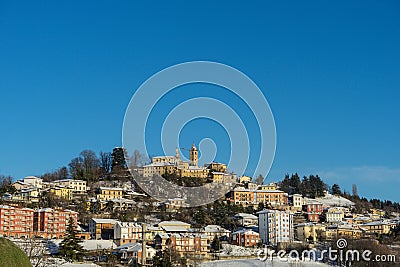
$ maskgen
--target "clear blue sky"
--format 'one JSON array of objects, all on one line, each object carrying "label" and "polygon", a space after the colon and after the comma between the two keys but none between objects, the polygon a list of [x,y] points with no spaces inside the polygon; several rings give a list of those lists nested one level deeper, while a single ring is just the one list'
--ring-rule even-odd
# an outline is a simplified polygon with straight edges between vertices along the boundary
[{"label": "clear blue sky", "polygon": [[[274,113],[278,139],[275,161],[267,181],[282,179],[285,173],[298,172],[302,175],[317,173],[330,184],[336,182],[350,192],[352,183],[357,183],[360,194],[369,197],[378,197],[400,201],[398,190],[400,186],[400,121],[400,5],[398,1],[262,1],[246,4],[233,1],[178,1],[145,2],[138,4],[134,1],[0,1],[0,173],[20,178],[29,175],[38,175],[65,165],[83,149],[110,151],[113,147],[121,145],[121,132],[124,113],[132,95],[142,82],[157,71],[177,63],[195,60],[208,60],[229,64],[250,76],[263,91]],[[198,134],[188,131],[187,136]]]}]

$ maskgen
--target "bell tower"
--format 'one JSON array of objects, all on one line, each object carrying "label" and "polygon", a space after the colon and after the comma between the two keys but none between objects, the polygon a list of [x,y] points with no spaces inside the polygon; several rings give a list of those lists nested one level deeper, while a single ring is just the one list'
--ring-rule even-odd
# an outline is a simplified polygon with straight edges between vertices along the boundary
[{"label": "bell tower", "polygon": [[193,143],[192,146],[190,150],[190,162],[192,166],[198,166],[198,151],[195,145]]}]

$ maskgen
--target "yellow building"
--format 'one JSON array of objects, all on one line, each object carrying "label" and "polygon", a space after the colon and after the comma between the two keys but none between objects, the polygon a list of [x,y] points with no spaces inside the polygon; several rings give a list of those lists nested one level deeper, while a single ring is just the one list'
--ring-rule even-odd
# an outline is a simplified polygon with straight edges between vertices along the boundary
[{"label": "yellow building", "polygon": [[278,190],[254,190],[242,188],[238,187],[233,190],[233,202],[238,205],[248,206],[252,205],[255,207],[257,207],[259,203],[268,204],[272,206],[282,206],[288,204],[288,197],[286,193],[282,191]]},{"label": "yellow building", "polygon": [[252,178],[247,176],[243,176],[239,178],[239,183],[242,184],[248,183],[252,181]]},{"label": "yellow building", "polygon": [[213,162],[207,165],[208,170],[209,169],[216,172],[226,172],[227,168],[226,164],[215,162]]},{"label": "yellow building", "polygon": [[209,170],[203,167],[193,166],[189,166],[188,169],[177,169],[177,173],[180,177],[184,177],[201,178],[207,178],[209,174]]},{"label": "yellow building", "polygon": [[396,227],[396,223],[383,221],[374,221],[362,225],[361,227],[365,229],[367,233],[380,234],[388,234],[390,233],[392,229]]},{"label": "yellow building", "polygon": [[52,188],[50,188],[50,192],[59,197],[68,200],[72,200],[72,193],[73,189],[68,187],[62,186],[56,186]]},{"label": "yellow building", "polygon": [[341,225],[336,225],[327,227],[325,232],[323,232],[323,239],[327,240],[331,240],[342,237],[352,238],[355,239],[363,237],[365,233],[365,230],[356,225],[352,225],[345,224]]},{"label": "yellow building", "polygon": [[275,183],[270,183],[266,185],[261,185],[259,189],[262,190],[277,190],[277,184]]},{"label": "yellow building", "polygon": [[152,163],[147,165],[143,166],[143,177],[151,177],[157,174],[159,175],[174,174],[180,177],[208,178],[210,170],[205,167],[198,167],[198,153],[197,149],[194,144],[190,150],[190,162],[186,162],[181,160],[180,159],[178,148],[176,152],[176,156],[157,156],[152,158]]},{"label": "yellow building", "polygon": [[102,187],[101,187],[97,190],[96,195],[97,199],[107,201],[111,199],[118,198],[122,198],[123,194],[123,189],[121,188]]},{"label": "yellow building", "polygon": [[72,188],[74,194],[85,194],[87,190],[87,182],[82,180],[66,179],[62,179],[64,180],[57,180],[50,183],[54,184],[56,186],[63,186],[67,187]]},{"label": "yellow building", "polygon": [[322,239],[323,235],[323,234],[326,230],[325,226],[321,224],[311,223],[304,223],[302,224],[297,224],[296,229],[297,239],[304,242],[308,241],[311,242],[315,242]]}]

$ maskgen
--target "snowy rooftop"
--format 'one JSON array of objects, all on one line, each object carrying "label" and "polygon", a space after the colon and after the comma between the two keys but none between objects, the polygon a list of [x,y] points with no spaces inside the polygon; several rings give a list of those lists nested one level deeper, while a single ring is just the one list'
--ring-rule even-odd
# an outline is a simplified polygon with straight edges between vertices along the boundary
[{"label": "snowy rooftop", "polygon": [[250,219],[254,219],[254,220],[258,219],[258,217],[252,214],[244,213],[237,213],[239,214],[235,214],[234,217],[239,218]]},{"label": "snowy rooftop", "polygon": [[185,226],[190,226],[190,224],[180,221],[163,221],[159,223],[158,226]]},{"label": "snowy rooftop", "polygon": [[181,226],[170,226],[164,225],[166,226],[161,226],[161,228],[167,232],[186,232],[189,230],[185,227]]},{"label": "snowy rooftop", "polygon": [[107,224],[105,223],[114,224],[118,222],[118,221],[114,219],[110,219],[98,218],[92,218],[93,221],[98,224]]},{"label": "snowy rooftop", "polygon": [[118,246],[111,240],[85,240],[80,243],[86,251],[87,250],[94,250],[111,249],[115,248]]}]

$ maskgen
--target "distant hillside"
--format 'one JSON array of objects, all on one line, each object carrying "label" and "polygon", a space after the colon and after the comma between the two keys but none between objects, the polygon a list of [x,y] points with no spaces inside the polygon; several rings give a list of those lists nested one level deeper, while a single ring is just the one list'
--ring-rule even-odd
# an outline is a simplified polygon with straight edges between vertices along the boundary
[{"label": "distant hillside", "polygon": [[30,267],[32,266],[26,254],[13,243],[10,241],[4,238],[0,238],[0,266],[15,267]]}]

